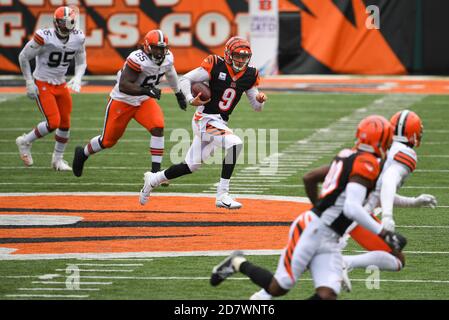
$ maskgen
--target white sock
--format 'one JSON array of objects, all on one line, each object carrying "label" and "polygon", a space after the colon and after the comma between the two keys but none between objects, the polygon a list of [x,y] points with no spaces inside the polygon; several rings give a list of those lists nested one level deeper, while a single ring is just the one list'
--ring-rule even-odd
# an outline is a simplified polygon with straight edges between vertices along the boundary
[{"label": "white sock", "polygon": [[155,173],[154,177],[154,181],[155,185],[153,186],[158,186],[163,183],[168,181],[168,180],[164,174],[165,170],[164,171],[160,171],[156,173]]},{"label": "white sock", "polygon": [[103,149],[99,141],[100,136],[95,136],[97,137],[92,138],[88,144],[84,147],[84,152],[85,156],[89,156],[90,155],[98,152],[102,150]]},{"label": "white sock", "polygon": [[27,134],[24,136],[26,142],[31,143],[37,139],[43,137],[49,133],[49,132],[46,121],[42,121],[44,122],[41,122],[32,130]]},{"label": "white sock", "polygon": [[161,163],[162,161],[164,150],[164,137],[151,136],[150,145],[150,152],[152,156],[152,162],[154,162]]},{"label": "white sock", "polygon": [[240,267],[243,262],[247,261],[247,259],[245,257],[237,256],[232,259],[232,265],[235,271],[240,271]]},{"label": "white sock", "polygon": [[399,259],[387,252],[383,251],[371,251],[364,254],[357,255],[343,256],[345,262],[349,268],[365,268],[369,266],[374,265],[378,267],[382,270],[394,271],[398,271],[402,268],[402,264]]},{"label": "white sock", "polygon": [[226,179],[220,178],[220,181],[217,188],[217,193],[220,193],[229,192],[230,179]]},{"label": "white sock", "polygon": [[69,139],[70,134],[70,130],[65,131],[58,129],[56,129],[55,136],[56,144],[55,142],[54,153],[55,157],[60,158],[62,158]]}]

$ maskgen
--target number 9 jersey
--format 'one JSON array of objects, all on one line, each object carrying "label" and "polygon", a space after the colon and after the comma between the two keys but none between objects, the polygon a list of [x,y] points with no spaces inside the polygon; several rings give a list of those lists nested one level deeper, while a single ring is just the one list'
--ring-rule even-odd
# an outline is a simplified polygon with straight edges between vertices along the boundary
[{"label": "number 9 jersey", "polygon": [[259,74],[256,68],[249,66],[236,74],[230,66],[226,63],[222,57],[215,55],[210,55],[203,60],[201,67],[207,71],[210,76],[209,84],[211,91],[211,101],[205,104],[203,112],[207,114],[220,114],[224,121],[228,121],[230,115],[238,103],[243,93],[248,90],[259,85]]},{"label": "number 9 jersey", "polygon": [[[65,43],[58,38],[54,29],[40,29],[35,32],[33,38],[34,42],[40,46],[39,50],[39,54],[36,55],[36,66],[33,75],[35,79],[55,85],[59,85],[64,83],[66,74],[71,62],[77,53],[81,53],[85,50],[84,47],[85,37],[82,31],[76,29],[71,32],[68,39]],[[32,49],[34,45],[35,44],[31,44]]]}]

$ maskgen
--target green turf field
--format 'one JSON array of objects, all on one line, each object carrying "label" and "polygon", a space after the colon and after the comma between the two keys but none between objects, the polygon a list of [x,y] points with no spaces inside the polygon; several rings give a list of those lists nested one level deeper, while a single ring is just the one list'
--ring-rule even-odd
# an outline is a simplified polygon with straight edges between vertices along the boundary
[{"label": "green turf field", "polygon": [[[417,151],[419,159],[417,169],[400,192],[404,195],[433,194],[438,198],[439,206],[436,210],[411,208],[395,210],[396,229],[408,238],[406,267],[399,273],[381,272],[380,289],[367,289],[365,282],[368,275],[364,270],[356,270],[350,274],[353,281],[353,293],[342,293],[341,299],[449,299],[449,276],[446,272],[449,264],[449,220],[447,214],[449,210],[449,165],[447,115],[449,96],[392,96],[347,94],[271,93],[263,113],[254,113],[244,97],[230,118],[230,128],[278,129],[278,151],[293,150],[296,142],[302,140],[311,150],[328,128],[346,146],[352,146],[355,127],[353,123],[359,114],[376,113],[389,117],[398,110],[406,107],[420,114],[424,124],[424,138],[421,146]],[[69,172],[55,172],[49,167],[55,139],[50,135],[33,144],[34,168],[24,168],[17,152],[14,138],[28,131],[42,119],[37,107],[24,96],[1,102],[0,133],[0,193],[21,192],[80,192],[121,191],[138,192],[142,184],[142,174],[149,169],[149,134],[135,122],[130,122],[129,129],[115,147],[91,157],[86,164],[83,178],[77,179]],[[83,282],[105,282],[110,284],[81,285],[81,289],[94,287],[100,290],[78,290],[70,291],[74,298],[103,299],[247,299],[256,289],[255,285],[238,274],[218,288],[212,288],[208,282],[211,268],[223,257],[173,257],[123,261],[122,264],[134,264],[132,272],[119,274],[104,272],[100,273],[86,272],[81,275]],[[72,260],[0,261],[0,299],[26,298],[17,294],[35,294],[44,284],[51,288],[65,288],[66,274],[64,270],[67,265],[87,263],[96,264],[119,263],[111,260]],[[79,94],[74,96],[71,137],[65,158],[71,165],[74,146],[86,144],[89,139],[101,133],[107,94]],[[255,190],[253,194],[305,196],[301,183],[301,177],[307,170],[330,161],[332,154],[342,147],[336,145],[332,152],[323,152],[311,160],[307,166],[290,168],[281,183],[263,181],[265,189],[257,189],[258,182],[247,181],[249,190]],[[159,188],[157,192],[211,192],[220,175],[221,166],[211,164],[203,167],[196,173],[172,182],[168,189]],[[177,141],[169,141],[173,129],[184,128],[191,132],[192,108],[185,113],[178,108],[174,95],[165,93],[160,102],[164,109],[166,126],[166,154],[162,167],[170,166],[169,151]],[[312,285],[308,272],[286,299],[302,299],[312,295]],[[277,256],[254,256],[249,259],[275,270]],[[248,164],[237,165],[234,177],[242,176]],[[352,243],[347,248],[350,254],[360,249]],[[57,276],[39,279],[37,275],[59,274]],[[242,178],[235,186],[246,185]],[[237,193],[245,193],[240,188]]]}]

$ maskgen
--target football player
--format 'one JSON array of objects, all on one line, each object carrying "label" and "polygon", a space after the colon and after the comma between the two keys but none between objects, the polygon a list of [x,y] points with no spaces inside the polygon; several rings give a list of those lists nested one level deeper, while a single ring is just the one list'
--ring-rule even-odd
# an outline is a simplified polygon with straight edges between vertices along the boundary
[{"label": "football player", "polygon": [[[16,141],[21,158],[26,166],[33,166],[31,151],[32,143],[36,140],[45,136],[51,132],[55,131],[55,145],[51,165],[55,170],[62,171],[72,170],[63,157],[70,134],[70,119],[72,108],[72,100],[68,87],[76,92],[80,91],[82,78],[86,68],[85,37],[81,30],[75,29],[77,14],[73,7],[64,6],[56,9],[53,20],[54,28],[36,30],[33,38],[25,46],[18,57],[21,70],[26,81],[27,96],[31,99],[36,100],[38,106],[45,119],[28,133],[18,137]],[[75,73],[72,79],[66,84],[65,76],[72,60],[75,60]],[[36,66],[32,75],[31,73],[30,60],[36,60]]]},{"label": "football player", "polygon": [[[381,206],[382,218],[381,222],[385,230],[395,231],[395,223],[393,217],[393,206],[402,207],[428,207],[435,208],[438,202],[433,195],[422,194],[417,197],[405,197],[397,194],[399,189],[415,169],[417,161],[417,155],[413,148],[419,147],[422,139],[423,127],[420,117],[414,112],[407,110],[402,110],[393,115],[390,121],[394,128],[393,144],[388,152],[388,156],[376,185],[376,190],[371,194],[365,207],[368,212],[373,212],[377,207]],[[406,262],[402,253],[393,253],[383,241],[362,227],[354,225],[350,234],[353,239],[370,252],[364,254],[344,256],[345,266],[349,270],[353,268],[365,268],[371,265],[376,265],[382,270],[397,271],[401,270]]]},{"label": "football player", "polygon": [[[197,108],[192,121],[192,126],[194,134],[194,138],[183,163],[173,165],[166,170],[156,173],[148,172],[144,173],[144,185],[140,193],[140,202],[143,206],[148,200],[151,191],[162,183],[191,173],[199,169],[201,165],[213,152],[215,148],[222,148],[226,150],[226,154],[222,166],[221,178],[217,189],[216,206],[229,209],[239,209],[242,205],[229,196],[229,184],[237,159],[242,148],[242,141],[227,125],[229,117],[238,103],[243,93],[245,92],[253,109],[257,111],[261,111],[268,96],[258,90],[259,76],[257,69],[248,65],[252,54],[249,42],[240,37],[232,37],[226,42],[224,58],[213,54],[206,57],[200,66],[183,76],[180,81],[182,90],[190,104]],[[201,100],[201,92],[195,98],[191,92],[191,84],[197,82],[208,82],[211,92],[211,98],[205,101]]]},{"label": "football player", "polygon": [[[356,134],[356,146],[352,149],[345,149],[339,152],[332,162],[330,168],[327,173],[319,196],[312,209],[297,217],[290,227],[289,241],[280,258],[277,269],[274,275],[269,271],[251,263],[238,250],[213,269],[210,281],[214,287],[234,273],[239,271],[248,276],[253,282],[261,287],[269,294],[273,296],[280,296],[286,294],[294,285],[306,269],[310,269],[316,292],[310,299],[335,299],[340,292],[342,276],[342,259],[340,240],[347,232],[350,225],[355,221],[383,239],[395,251],[399,251],[406,245],[406,239],[400,235],[384,229],[381,225],[371,218],[369,214],[363,207],[366,197],[375,187],[376,181],[380,173],[380,161],[385,158],[388,149],[392,141],[393,129],[388,120],[380,116],[369,116],[359,123]],[[309,193],[317,195],[318,180],[306,180],[306,188]],[[321,167],[313,171],[322,171]]]},{"label": "football player", "polygon": [[160,170],[164,149],[164,119],[162,110],[156,100],[160,100],[161,90],[157,86],[162,76],[166,76],[170,86],[175,93],[179,107],[186,111],[187,104],[184,96],[179,87],[178,77],[174,65],[174,58],[168,47],[168,37],[160,30],[151,30],[145,35],[142,46],[129,55],[123,67],[117,74],[117,81],[111,93],[107,104],[102,134],[92,138],[88,144],[83,147],[76,147],[73,162],[73,174],[78,177],[82,175],[84,164],[90,155],[114,146],[124,133],[130,120],[134,119],[151,133],[150,146],[150,151],[152,158],[152,173]]}]

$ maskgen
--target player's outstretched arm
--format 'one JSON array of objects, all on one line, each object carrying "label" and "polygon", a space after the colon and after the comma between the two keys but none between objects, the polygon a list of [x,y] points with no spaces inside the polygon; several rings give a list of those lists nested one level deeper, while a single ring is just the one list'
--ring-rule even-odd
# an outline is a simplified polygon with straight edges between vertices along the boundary
[{"label": "player's outstretched arm", "polygon": [[67,86],[76,92],[80,92],[81,88],[82,78],[84,74],[87,67],[85,46],[83,45],[81,50],[79,50],[75,56],[75,73],[71,80],[68,82]]},{"label": "player's outstretched arm", "polygon": [[122,72],[119,82],[119,90],[124,93],[132,96],[147,95],[153,98],[160,99],[161,94],[161,90],[155,87],[148,88],[146,87],[142,87],[136,82],[139,76],[139,72],[135,71],[126,65]]},{"label": "player's outstretched arm", "polygon": [[24,78],[26,82],[27,95],[30,99],[34,99],[38,97],[39,92],[37,87],[34,81],[32,76],[30,63],[29,61],[33,59],[40,53],[42,46],[40,45],[32,39],[25,46],[22,50],[19,55],[19,64]]},{"label": "player's outstretched arm", "polygon": [[305,189],[305,191],[312,204],[316,203],[318,199],[318,183],[323,182],[326,176],[329,171],[330,167],[329,165],[325,165],[325,166],[320,167],[306,173],[303,177],[303,181]]},{"label": "player's outstretched arm", "polygon": [[264,106],[265,100],[266,102],[268,98],[266,94],[258,90],[257,87],[253,87],[245,92],[253,109],[258,112],[262,111]]}]

